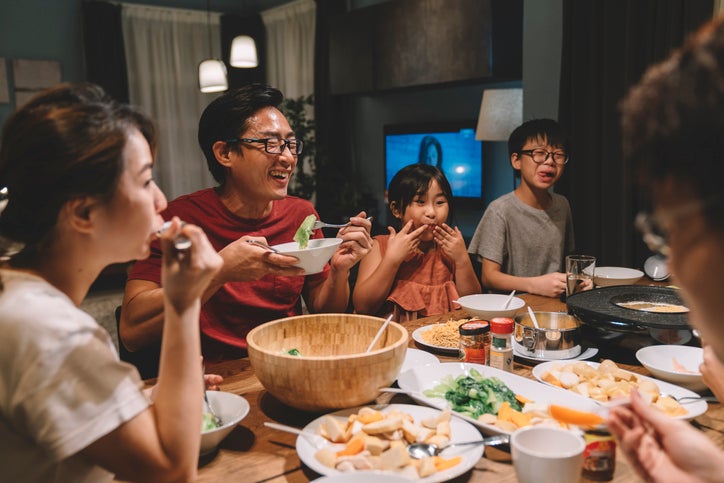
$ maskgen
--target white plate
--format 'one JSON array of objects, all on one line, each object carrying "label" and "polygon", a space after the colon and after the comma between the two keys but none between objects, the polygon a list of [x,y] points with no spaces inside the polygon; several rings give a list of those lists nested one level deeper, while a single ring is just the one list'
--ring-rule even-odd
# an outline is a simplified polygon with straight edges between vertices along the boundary
[{"label": "white plate", "polygon": [[415,330],[412,335],[413,339],[419,344],[423,346],[431,349],[449,354],[459,354],[459,348],[457,347],[451,348],[432,344],[426,341],[422,338],[422,334],[427,331],[431,329],[435,324],[425,326],[421,327]]},{"label": "white plate", "polygon": [[421,350],[412,348],[408,348],[406,354],[403,364],[400,370],[400,374],[405,371],[416,367],[420,367],[431,364],[439,364],[440,360],[434,355],[428,352]]},{"label": "white plate", "polygon": [[[417,480],[424,483],[443,482],[463,474],[475,466],[482,456],[484,449],[483,445],[474,445],[466,447],[452,448],[444,453],[446,458],[455,455],[462,455],[462,461],[457,465],[449,469],[438,472],[428,477]],[[316,459],[315,454],[320,448],[315,447],[307,437],[299,436],[296,441],[297,452],[302,462],[317,473],[327,476],[340,475],[344,473],[324,465]],[[421,406],[401,404],[391,404],[387,405],[369,406],[386,414],[395,410],[404,412],[412,416],[416,422],[429,417],[434,417],[439,414],[438,410]],[[481,440],[480,432],[472,425],[458,418],[451,418],[450,424],[451,432],[451,443]],[[360,407],[329,413],[342,421],[346,421],[349,415],[357,413]],[[358,474],[367,474],[367,481],[379,481],[376,476],[387,475],[400,476],[390,472],[372,471],[358,472]],[[325,416],[321,416],[304,427],[304,431],[310,431],[318,434],[318,428]],[[334,449],[342,449],[345,445],[329,443],[330,447]]]},{"label": "white plate", "polygon": [[[422,395],[423,391],[437,386],[445,376],[450,375],[454,378],[460,375],[467,375],[472,367],[485,377],[496,377],[503,381],[512,391],[537,403],[544,404],[556,404],[584,411],[595,411],[599,406],[593,401],[562,389],[540,384],[539,382],[488,366],[461,362],[450,362],[407,371],[398,377],[398,383],[399,387],[411,392],[411,397],[417,402],[441,409],[450,407],[447,400],[440,398],[432,398]],[[499,427],[483,423],[467,416],[457,415],[462,419],[466,420],[478,427],[486,434],[494,434],[509,433]]]},{"label": "white plate", "polygon": [[[668,394],[677,398],[686,396],[697,397],[698,394],[679,386],[635,373],[639,378],[652,380],[659,388],[661,393]],[[682,406],[689,412],[685,415],[676,417],[676,419],[690,420],[706,412],[708,406],[705,401],[700,400],[695,402],[685,402]],[[560,366],[568,363],[564,361],[550,361],[539,364],[533,368],[533,375],[541,382],[552,387],[556,387],[542,379],[543,375],[554,368],[554,366]],[[586,363],[595,369],[601,364],[588,361]],[[598,404],[596,400],[590,399]]]},{"label": "white plate", "polygon": [[[598,354],[598,349],[594,347],[589,347],[577,356],[572,358],[566,359],[555,359],[558,361],[569,361],[586,360],[591,358]],[[518,351],[516,347],[513,345],[514,352],[514,356],[525,361],[533,363],[537,363],[549,361],[554,360],[548,358],[532,356],[524,354]]]},{"label": "white plate", "polygon": [[[656,378],[676,384],[696,392],[704,391],[708,389],[702,378],[699,367],[703,362],[703,349],[698,347],[675,345],[658,345],[641,348],[636,353],[636,357]],[[683,372],[673,366],[675,360],[690,372]]]}]

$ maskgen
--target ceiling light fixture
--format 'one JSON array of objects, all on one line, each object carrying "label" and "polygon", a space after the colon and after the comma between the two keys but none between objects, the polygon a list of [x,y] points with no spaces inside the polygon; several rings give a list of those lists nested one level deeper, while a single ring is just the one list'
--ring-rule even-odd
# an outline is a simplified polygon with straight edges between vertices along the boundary
[{"label": "ceiling light fixture", "polygon": [[210,18],[210,0],[207,0],[207,22],[209,41],[209,52],[211,58],[204,60],[199,64],[198,69],[199,88],[202,93],[207,93],[224,91],[228,89],[228,84],[226,67],[222,61],[213,58],[212,49],[212,36]]},{"label": "ceiling light fixture", "polygon": [[258,66],[258,60],[256,47],[254,39],[247,35],[240,35],[233,39],[230,51],[230,64],[232,67],[245,68],[254,68]]}]

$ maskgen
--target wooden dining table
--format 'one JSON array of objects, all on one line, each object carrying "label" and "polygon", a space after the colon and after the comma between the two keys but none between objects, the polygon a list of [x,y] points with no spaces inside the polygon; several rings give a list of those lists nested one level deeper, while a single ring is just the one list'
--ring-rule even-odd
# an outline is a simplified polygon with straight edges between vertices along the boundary
[{"label": "wooden dining table", "polygon": [[[264,422],[271,421],[301,428],[320,416],[320,413],[309,413],[286,406],[266,391],[257,378],[248,358],[207,365],[207,372],[220,374],[225,378],[219,389],[243,396],[250,403],[250,412],[221,444],[217,452],[201,457],[199,464],[199,481],[206,482],[234,481],[255,482],[306,482],[322,477],[301,462],[295,448],[296,435],[265,427]],[[486,451],[486,457],[481,458],[473,469],[450,481],[461,482],[517,482],[513,466],[507,454],[496,451]],[[724,449],[724,409],[719,403],[710,403],[706,412],[690,422]],[[415,329],[429,324],[468,317],[463,309],[444,314],[403,323],[410,333],[409,347],[416,348],[416,344],[411,335]],[[553,298],[525,294],[521,296],[534,311],[566,311],[565,303]],[[636,481],[635,473],[618,450],[613,482]],[[417,404],[406,395],[384,393],[373,402],[380,404],[391,403]],[[513,370],[516,375],[532,379],[532,365],[515,360]],[[639,365],[618,363],[622,368],[645,375],[650,375],[646,369]],[[435,353],[442,362],[455,361],[457,357]]]}]

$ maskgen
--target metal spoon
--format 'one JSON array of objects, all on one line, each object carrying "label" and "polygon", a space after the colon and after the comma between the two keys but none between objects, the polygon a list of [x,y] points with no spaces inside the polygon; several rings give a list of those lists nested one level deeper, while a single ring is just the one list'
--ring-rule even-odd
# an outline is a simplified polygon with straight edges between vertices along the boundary
[{"label": "metal spoon", "polygon": [[509,451],[510,437],[508,434],[494,435],[496,436],[487,437],[481,440],[450,444],[440,447],[434,444],[422,443],[415,443],[408,446],[408,452],[411,457],[415,459],[420,459],[425,457],[436,456],[449,448],[460,446],[474,445],[478,445],[482,444],[488,446],[500,447],[499,449],[505,450],[506,445]]},{"label": "metal spoon", "polygon": [[[185,235],[179,234],[174,238],[173,242],[174,246],[177,251],[186,251],[191,247],[192,243]],[[170,228],[172,222],[167,220],[157,232],[157,235],[160,236],[167,230]],[[185,223],[181,221],[183,227]]]},{"label": "metal spoon", "polygon": [[280,252],[276,249],[260,241],[253,239],[247,239],[246,241],[251,244],[259,246],[265,249],[274,253],[278,253]]},{"label": "metal spoon", "polygon": [[686,404],[693,403],[698,401],[702,401],[715,403],[719,403],[719,400],[714,396],[699,396],[701,395],[693,396],[686,396],[678,397],[665,393],[661,393],[658,397],[669,397],[675,400],[681,404]]}]

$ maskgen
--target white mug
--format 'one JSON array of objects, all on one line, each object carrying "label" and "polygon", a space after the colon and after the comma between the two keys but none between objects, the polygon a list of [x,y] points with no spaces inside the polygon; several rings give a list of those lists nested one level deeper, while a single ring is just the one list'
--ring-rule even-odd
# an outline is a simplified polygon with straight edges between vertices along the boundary
[{"label": "white mug", "polygon": [[585,447],[585,442],[582,435],[578,432],[550,426],[528,426],[515,431],[511,436],[511,450],[513,463],[516,475],[520,483],[537,483],[543,481],[555,481],[559,483],[577,483],[581,478],[582,472],[583,454]]}]

